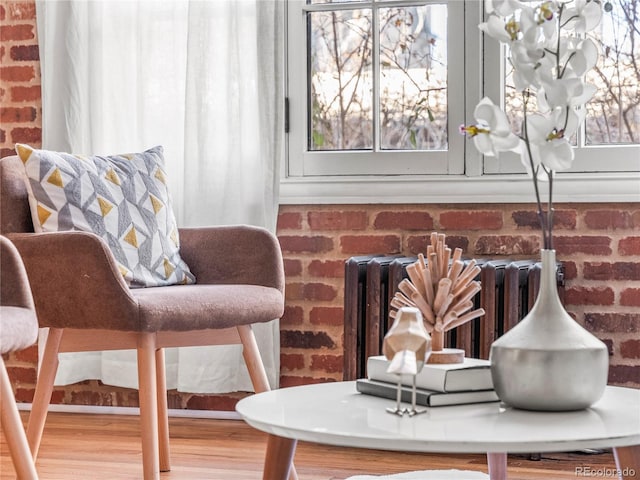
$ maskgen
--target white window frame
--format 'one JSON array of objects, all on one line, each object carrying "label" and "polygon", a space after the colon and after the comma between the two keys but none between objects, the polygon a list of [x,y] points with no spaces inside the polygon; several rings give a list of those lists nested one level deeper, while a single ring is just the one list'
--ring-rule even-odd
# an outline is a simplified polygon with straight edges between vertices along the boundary
[{"label": "white window frame", "polygon": [[[304,0],[288,0],[287,47],[287,76],[290,119],[286,145],[286,161],[281,165],[280,204],[446,203],[498,203],[531,202],[535,200],[531,180],[522,171],[519,160],[514,156],[506,161],[482,157],[468,140],[456,147],[456,140],[464,139],[449,123],[450,150],[447,161],[440,162],[445,168],[429,170],[430,161],[423,161],[426,154],[447,158],[447,152],[400,152],[408,160],[398,163],[399,152],[308,152],[306,133],[306,36],[304,32],[304,9],[319,8],[306,6]],[[554,185],[554,201],[559,202],[640,202],[640,157],[630,150],[640,147],[601,147],[591,151],[586,166],[578,156],[572,171],[560,173]],[[450,75],[465,75],[465,93],[458,105],[465,110],[462,121],[471,119],[475,106],[484,94],[495,96],[496,77],[504,70],[497,64],[499,57],[494,50],[500,46],[484,39],[477,26],[483,15],[483,3],[476,0],[465,1],[453,0],[450,6],[457,15],[464,14],[463,44],[465,57],[459,63],[449,56]],[[602,161],[598,156],[607,151],[604,163],[608,165],[613,151],[629,152],[614,170],[585,172],[577,170],[597,170]],[[337,167],[335,175],[328,175],[319,162],[326,162],[331,167]],[[373,170],[370,165],[372,155],[380,158]],[[488,69],[494,72],[495,76],[489,75]],[[349,156],[349,162],[344,161],[345,155]]]}]

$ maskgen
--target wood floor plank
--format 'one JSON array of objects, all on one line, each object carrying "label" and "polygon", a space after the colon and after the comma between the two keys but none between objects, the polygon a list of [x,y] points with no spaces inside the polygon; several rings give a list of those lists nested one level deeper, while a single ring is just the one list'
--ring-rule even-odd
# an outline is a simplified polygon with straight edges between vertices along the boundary
[{"label": "wood floor plank", "polygon": [[[97,415],[51,412],[48,417],[37,465],[41,480],[91,480],[138,479],[142,477],[141,449],[138,418],[134,416],[110,415]],[[170,418],[172,471],[160,474],[163,480],[261,480],[267,435],[255,430],[241,421],[185,418]],[[342,480],[355,474],[382,474],[413,470],[450,468],[487,471],[486,455],[450,455],[389,452],[335,447],[299,442],[295,462],[300,480]],[[545,454],[540,462],[531,460],[525,455],[510,455],[508,461],[509,480],[550,480],[577,479],[576,467],[615,469],[615,464],[611,451],[595,455],[572,453]],[[0,480],[15,479],[15,473],[3,435],[0,444]]]}]

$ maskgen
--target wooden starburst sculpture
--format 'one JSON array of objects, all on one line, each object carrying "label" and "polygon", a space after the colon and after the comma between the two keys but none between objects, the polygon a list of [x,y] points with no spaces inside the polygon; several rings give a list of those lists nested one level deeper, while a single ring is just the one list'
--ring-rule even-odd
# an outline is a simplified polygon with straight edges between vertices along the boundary
[{"label": "wooden starburst sculpture", "polygon": [[398,309],[407,306],[418,308],[423,316],[426,328],[432,338],[432,352],[428,363],[461,363],[464,359],[464,351],[457,349],[444,349],[444,333],[482,315],[486,312],[481,308],[470,310],[474,307],[473,298],[481,289],[480,282],[473,279],[481,272],[474,259],[465,264],[461,259],[462,249],[456,248],[453,252],[445,243],[445,235],[434,232],[431,236],[431,245],[427,247],[426,257],[421,254],[416,262],[407,267],[408,278],[402,281],[391,303],[390,317],[394,319]]}]

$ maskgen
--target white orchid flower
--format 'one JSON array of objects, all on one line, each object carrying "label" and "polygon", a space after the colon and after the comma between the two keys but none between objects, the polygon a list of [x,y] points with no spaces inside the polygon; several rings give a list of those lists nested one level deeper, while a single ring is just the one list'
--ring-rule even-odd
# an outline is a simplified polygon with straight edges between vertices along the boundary
[{"label": "white orchid flower", "polygon": [[483,154],[489,156],[498,156],[498,152],[514,150],[518,149],[521,140],[511,131],[508,119],[505,113],[486,96],[478,103],[474,112],[474,117],[478,123],[475,125],[461,126],[460,131],[473,139],[475,147]]},{"label": "white orchid flower", "polygon": [[530,86],[539,87],[539,83],[537,70],[540,66],[540,62],[545,55],[543,48],[533,49],[529,49],[523,42],[515,42],[511,45],[510,58],[511,62],[514,68],[513,77],[516,89],[521,92]]},{"label": "white orchid flower", "polygon": [[589,101],[597,90],[596,87],[583,81],[582,78],[577,77],[559,78],[541,78],[541,88],[539,88],[537,97],[539,108],[543,111],[552,110],[557,107],[567,104],[571,106],[578,106]]},{"label": "white orchid flower", "polygon": [[581,34],[592,30],[600,23],[602,15],[602,10],[599,3],[591,0],[576,0],[563,14],[563,28],[574,29],[576,33]]},{"label": "white orchid flower", "polygon": [[598,47],[593,40],[587,38],[576,43],[574,48],[567,48],[568,57],[565,70],[568,74],[579,77],[582,77],[585,73],[596,65],[598,59],[599,53]]},{"label": "white orchid flower", "polygon": [[[566,116],[561,109],[556,109],[553,114],[549,116],[545,116],[538,114],[530,115],[526,120],[526,130],[533,162],[534,166],[543,165],[549,170],[557,171],[564,170],[570,167],[574,157],[574,152],[569,143],[566,127],[564,120]],[[575,129],[578,124],[570,126]]]},{"label": "white orchid flower", "polygon": [[485,10],[487,14],[496,14],[505,17],[511,15],[523,5],[517,0],[485,0]]},{"label": "white orchid flower", "polygon": [[479,24],[479,29],[486,33],[493,38],[504,43],[509,43],[517,39],[520,27],[514,17],[504,18],[494,15],[490,15],[487,21]]}]

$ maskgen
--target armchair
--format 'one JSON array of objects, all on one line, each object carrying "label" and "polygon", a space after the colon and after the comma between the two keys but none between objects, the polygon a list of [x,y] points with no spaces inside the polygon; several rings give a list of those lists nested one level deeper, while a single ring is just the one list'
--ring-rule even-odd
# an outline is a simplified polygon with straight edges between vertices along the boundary
[{"label": "armchair", "polygon": [[23,167],[19,158],[15,156],[0,160],[0,233],[9,236],[22,255],[31,284],[40,326],[50,328],[41,363],[27,435],[33,457],[37,456],[58,364],[58,353],[118,349],[137,349],[142,442],[143,474],[145,480],[158,479],[160,471],[170,471],[168,420],[163,348],[242,343],[243,356],[256,392],[268,390],[269,384],[250,324],[269,321],[281,317],[284,307],[284,277],[281,253],[277,239],[264,229],[247,226],[180,229],[181,255],[197,279],[197,284],[133,289],[128,288],[106,243],[94,234],[76,231],[48,233],[33,233]]},{"label": "armchair", "polygon": [[[6,238],[0,235],[0,353],[3,354],[23,349],[32,345],[36,342],[38,331],[38,325],[26,271],[16,247]],[[34,464],[3,359],[0,356],[0,403],[1,421],[11,456],[19,479],[24,480],[37,480],[38,476]]]}]

